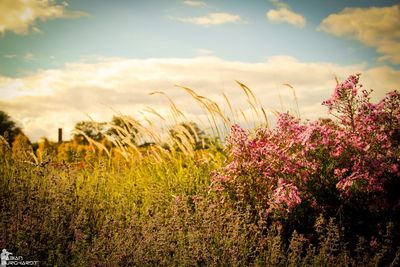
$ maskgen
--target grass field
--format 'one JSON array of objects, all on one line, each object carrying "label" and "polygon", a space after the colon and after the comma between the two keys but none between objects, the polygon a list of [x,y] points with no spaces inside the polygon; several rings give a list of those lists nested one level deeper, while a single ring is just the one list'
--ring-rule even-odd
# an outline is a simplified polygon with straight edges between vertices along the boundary
[{"label": "grass field", "polygon": [[[215,189],[215,173],[222,169],[235,159],[224,140],[222,131],[229,133],[229,126],[236,118],[226,116],[215,102],[200,96],[190,89],[186,89],[208,113],[209,126],[215,132],[204,134],[208,139],[200,138],[187,127],[175,132],[175,139],[166,142],[154,129],[138,126],[142,135],[153,136],[154,143],[147,147],[138,147],[125,138],[129,135],[124,127],[116,128],[117,135],[126,141],[102,142],[90,140],[85,153],[63,159],[67,144],[53,144],[37,150],[32,156],[24,145],[10,147],[3,142],[1,147],[0,168],[0,195],[1,201],[0,246],[25,259],[38,261],[40,266],[386,266],[396,266],[400,263],[398,210],[393,211],[383,225],[376,220],[377,230],[352,234],[346,229],[345,218],[359,218],[348,210],[344,199],[338,207],[343,207],[344,213],[316,209],[310,212],[307,205],[296,207],[285,217],[280,213],[268,216],[258,210],[259,205],[248,200],[258,201],[255,191],[263,184],[250,184],[238,179],[235,188],[250,188],[250,191],[225,188]],[[239,84],[245,93],[253,115],[264,129],[269,127],[266,113],[246,86]],[[249,181],[258,174],[252,169],[239,177]],[[172,117],[182,121],[179,109],[171,103]],[[390,163],[398,161],[399,148],[396,142]],[[308,227],[301,227],[302,222],[298,218],[309,218]],[[236,111],[231,108],[231,113],[244,117],[243,112]],[[325,198],[324,189],[320,189],[321,199]],[[366,229],[367,222],[362,222],[359,227]],[[80,149],[71,145],[69,152]],[[323,169],[328,173],[329,167],[327,162]],[[242,196],[240,192],[250,192],[248,196]],[[321,159],[317,154],[313,154],[314,159]],[[135,123],[126,120],[125,125]],[[338,190],[333,186],[334,194]]]}]

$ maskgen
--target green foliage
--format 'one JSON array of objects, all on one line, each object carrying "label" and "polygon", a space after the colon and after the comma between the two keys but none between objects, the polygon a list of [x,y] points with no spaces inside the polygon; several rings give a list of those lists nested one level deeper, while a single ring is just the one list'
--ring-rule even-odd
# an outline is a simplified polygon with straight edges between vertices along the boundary
[{"label": "green foliage", "polygon": [[81,121],[76,124],[74,128],[73,139],[76,143],[81,144],[89,144],[88,138],[92,139],[98,142],[102,140],[104,137],[104,123],[100,123],[92,121]]},{"label": "green foliage", "polygon": [[0,111],[0,135],[4,137],[9,144],[12,144],[15,138],[18,134],[22,133],[21,130],[11,118],[8,114],[3,111]]},{"label": "green foliage", "polygon": [[137,144],[138,143],[139,131],[137,127],[139,125],[141,125],[137,121],[130,117],[126,116],[113,116],[110,126],[106,133],[108,135],[112,138],[116,139],[122,143],[126,143],[129,142],[133,144]]}]

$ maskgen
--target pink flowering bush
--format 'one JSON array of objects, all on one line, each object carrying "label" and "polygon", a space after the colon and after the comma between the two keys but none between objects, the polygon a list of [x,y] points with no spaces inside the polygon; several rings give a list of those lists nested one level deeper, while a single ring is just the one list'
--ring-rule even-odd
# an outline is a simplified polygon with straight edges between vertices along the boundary
[{"label": "pink flowering bush", "polygon": [[279,115],[276,129],[258,129],[254,137],[237,125],[233,126],[226,145],[228,160],[227,165],[213,174],[213,187],[217,190],[222,191],[240,207],[251,208],[256,214],[270,220],[306,227],[313,224],[317,215],[340,218],[342,225],[350,229],[363,225],[360,229],[375,227],[386,220],[400,218],[400,155],[400,94],[396,91],[390,92],[382,100],[375,104],[370,101],[371,91],[362,90],[358,75],[351,75],[343,82],[337,85],[331,98],[323,102],[329,113],[338,118],[303,122],[287,113]]}]

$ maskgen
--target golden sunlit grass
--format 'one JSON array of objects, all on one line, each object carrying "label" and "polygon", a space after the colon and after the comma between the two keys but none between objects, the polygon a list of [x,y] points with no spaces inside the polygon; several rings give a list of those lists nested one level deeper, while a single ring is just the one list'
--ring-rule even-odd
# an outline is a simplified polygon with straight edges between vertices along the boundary
[{"label": "golden sunlit grass", "polygon": [[[110,157],[116,153],[122,155],[127,161],[132,158],[142,157],[144,152],[147,155],[151,154],[158,161],[165,158],[173,157],[177,151],[186,155],[193,155],[195,147],[198,142],[202,143],[202,148],[212,145],[220,146],[220,142],[227,135],[232,124],[238,123],[246,125],[251,128],[264,127],[270,128],[269,120],[267,114],[267,109],[262,106],[250,88],[238,81],[236,81],[246,98],[245,102],[248,106],[234,108],[228,97],[225,93],[221,94],[223,101],[220,103],[207,97],[198,94],[192,89],[187,87],[177,86],[190,96],[193,100],[201,109],[205,118],[202,121],[199,117],[192,119],[165,93],[160,91],[151,92],[149,96],[155,96],[160,95],[166,98],[169,104],[169,114],[162,114],[152,107],[148,106],[141,112],[142,116],[139,120],[133,119],[129,116],[121,114],[119,116],[123,121],[123,127],[108,123],[107,127],[114,130],[115,135],[105,134],[106,139],[114,145],[111,149],[100,142],[93,140],[82,131],[75,129],[75,134],[81,134],[88,140],[89,144],[98,149]],[[152,144],[148,149],[144,150],[139,149],[137,141],[130,138],[130,133],[127,129],[135,128],[138,131],[137,136]],[[194,126],[188,122],[193,122],[206,132],[216,142],[207,144],[205,139],[198,136],[198,131],[192,127]],[[278,111],[271,111],[272,114],[276,115]],[[172,136],[169,134],[172,130],[175,134]],[[229,113],[224,112],[224,110],[229,109]],[[187,123],[185,128],[183,124]],[[163,129],[159,126],[165,126]]]},{"label": "golden sunlit grass", "polygon": [[[41,266],[344,266],[349,265],[376,266],[385,254],[385,242],[373,255],[363,249],[367,246],[360,241],[359,252],[356,256],[352,255],[342,243],[339,228],[332,222],[319,222],[319,240],[314,244],[304,242],[304,237],[294,232],[291,237],[283,239],[280,227],[267,228],[264,220],[255,220],[251,211],[238,211],[232,203],[226,202],[210,189],[212,172],[222,166],[227,159],[221,145],[231,125],[237,123],[253,127],[270,127],[267,112],[276,113],[263,107],[250,89],[242,83],[237,82],[244,94],[247,107],[234,107],[226,94],[222,94],[220,103],[199,94],[187,87],[180,87],[183,93],[188,93],[204,112],[203,120],[195,120],[163,92],[153,92],[151,97],[164,96],[170,104],[170,114],[164,114],[149,106],[141,113],[143,117],[134,119],[129,116],[117,114],[123,123],[119,126],[108,122],[104,140],[96,141],[81,131],[75,131],[87,139],[89,144],[85,146],[76,145],[72,142],[60,144],[40,144],[36,154],[32,153],[22,139],[11,148],[0,135],[2,157],[0,161],[1,238],[0,247],[31,260],[39,260]],[[289,86],[296,102],[297,98],[293,87]],[[140,146],[140,142],[148,142],[148,146]],[[300,114],[296,105],[296,115]]]}]

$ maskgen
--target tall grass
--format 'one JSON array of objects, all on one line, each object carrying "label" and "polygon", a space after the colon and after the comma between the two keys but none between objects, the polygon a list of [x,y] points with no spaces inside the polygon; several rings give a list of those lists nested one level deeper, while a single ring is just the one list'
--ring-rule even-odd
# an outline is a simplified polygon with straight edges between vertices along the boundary
[{"label": "tall grass", "polygon": [[[396,265],[399,260],[399,252],[389,257],[390,229],[379,237],[373,247],[361,240],[356,250],[349,248],[334,221],[325,221],[322,217],[314,228],[318,238],[312,242],[296,232],[283,236],[279,224],[269,226],[263,218],[255,218],[250,210],[238,210],[234,204],[210,190],[212,172],[224,164],[226,156],[221,148],[223,140],[231,124],[241,122],[270,128],[267,113],[248,86],[238,82],[239,87],[243,90],[250,113],[235,109],[227,96],[223,95],[223,104],[198,94],[190,88],[182,87],[205,112],[206,121],[197,121],[208,133],[208,139],[197,134],[196,130],[178,125],[190,119],[167,95],[170,105],[170,114],[165,115],[150,107],[145,108],[143,117],[139,122],[121,114],[124,126],[108,125],[117,135],[105,134],[107,142],[99,142],[86,137],[94,151],[88,162],[79,158],[74,162],[57,161],[55,154],[47,153],[29,161],[14,156],[9,145],[2,141],[0,163],[0,198],[1,202],[0,247],[29,260],[38,260],[42,266],[360,266]],[[138,129],[138,140],[152,142],[145,148],[139,146],[139,142],[130,138],[130,127]],[[175,135],[168,135],[173,128]],[[155,95],[166,95],[156,91]],[[202,147],[196,147],[200,140]]]}]

